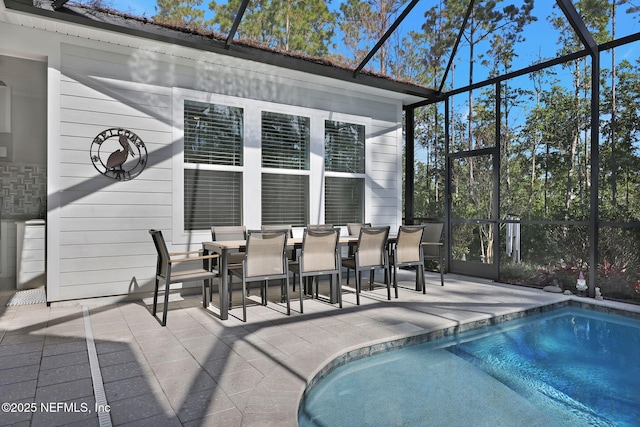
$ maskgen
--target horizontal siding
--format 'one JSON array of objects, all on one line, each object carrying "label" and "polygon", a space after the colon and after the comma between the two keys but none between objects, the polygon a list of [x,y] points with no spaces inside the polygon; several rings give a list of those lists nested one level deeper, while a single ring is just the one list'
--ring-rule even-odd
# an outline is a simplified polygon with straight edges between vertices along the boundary
[{"label": "horizontal siding", "polygon": [[[75,148],[79,149],[88,148],[95,137],[101,132],[107,129],[121,126],[114,126],[114,123],[94,124],[80,124],[72,122],[62,122],[61,125],[62,148],[67,148],[68,143],[70,148]],[[139,127],[132,129],[144,142],[148,152],[150,153],[172,143],[173,141],[170,127],[165,126],[160,123],[150,129],[140,129]],[[163,132],[158,131],[164,128]]]},{"label": "horizontal siding", "polygon": [[[154,255],[131,255],[126,257],[120,256],[109,256],[92,258],[88,257],[82,258],[82,262],[78,262],[73,259],[62,259],[61,266],[64,271],[78,273],[97,271],[103,270],[110,271],[133,269],[148,265],[155,266],[156,258]],[[153,275],[154,269],[152,269],[146,273]]]},{"label": "horizontal siding", "polygon": [[[121,257],[125,251],[122,244],[118,243],[101,243],[103,244],[90,246],[84,245],[66,245],[61,248],[60,256],[62,260],[69,259],[73,260],[81,258],[114,257]],[[129,243],[126,248],[126,252],[132,254],[154,256],[153,262],[155,263],[155,257],[156,251],[150,237],[146,243]]]},{"label": "horizontal siding", "polygon": [[92,271],[78,272],[74,271],[61,273],[61,280],[64,286],[61,286],[61,299],[94,297],[99,296],[120,295],[127,294],[134,279],[138,284],[147,283],[152,286],[149,290],[153,289],[152,281],[154,276],[155,267],[144,266],[146,267],[116,269],[111,271],[109,275],[101,274],[101,271]]},{"label": "horizontal siding", "polygon": [[[92,204],[85,205],[79,204],[71,204],[62,207],[61,209],[63,220],[73,220],[77,218],[91,218],[95,219],[104,218],[120,218],[122,215],[122,205],[116,205]],[[163,209],[161,205],[151,204],[145,205],[135,204],[136,214],[140,217],[148,218],[167,217],[171,217],[171,210]]]},{"label": "horizontal siding", "polygon": [[367,172],[370,178],[370,199],[368,207],[372,223],[382,225],[388,225],[395,231],[399,225],[402,199],[400,194],[402,183],[399,172],[400,163],[398,157],[398,145],[402,142],[398,140],[399,134],[399,124],[395,122],[398,112],[390,108],[395,116],[389,118],[389,121],[379,120],[372,120],[371,132],[372,138],[370,150],[372,162]]},{"label": "horizontal siding", "polygon": [[133,244],[149,242],[151,238],[146,227],[135,228],[127,229],[123,232],[122,230],[81,230],[65,231],[61,232],[61,246],[68,245],[89,245],[112,244],[120,243],[123,247],[123,254],[127,254],[126,245]]},{"label": "horizontal siding", "polygon": [[[173,177],[171,158],[173,154],[172,103],[172,87],[145,83],[134,75],[145,68],[135,68],[126,56],[66,45],[62,46],[60,134],[60,194],[59,247],[60,299],[69,299],[124,294],[135,291],[132,283],[151,289],[156,259],[155,249],[147,230],[153,228],[171,231]],[[145,144],[148,154],[148,162],[142,174],[132,181],[119,182],[105,177],[94,168],[89,156],[92,142],[96,135],[109,128],[126,128],[136,133]]]},{"label": "horizontal siding", "polygon": [[[151,228],[157,228],[163,230],[170,229],[171,224],[168,217],[163,222],[162,218],[154,218],[151,220],[145,217],[128,218],[126,222],[116,216],[112,218],[63,218],[61,221],[61,228],[66,229],[74,228],[74,230],[91,232],[100,231],[112,231],[116,232],[125,229],[130,232],[134,230],[148,230]],[[150,235],[147,240],[151,240]],[[128,251],[123,248],[123,252]],[[126,212],[126,208],[122,211]],[[153,223],[153,227],[149,226]]]},{"label": "horizontal siding", "polygon": [[[160,193],[147,192],[143,193],[134,192],[132,193],[112,191],[89,192],[75,191],[65,191],[60,194],[62,205],[67,205],[75,203],[84,204],[100,204],[125,206],[132,205],[171,205],[173,201],[171,194],[166,192]],[[126,209],[123,209],[123,222],[128,218],[135,218],[135,210],[132,210],[127,216]]]},{"label": "horizontal siding", "polygon": [[[101,176],[94,180],[96,172],[96,170],[93,166],[85,167],[83,166],[74,171],[61,178],[60,185],[63,190],[71,189],[82,190],[95,190],[118,184],[117,182],[109,178]],[[151,186],[150,183],[164,182],[169,184],[172,180],[172,173],[170,169],[164,169],[151,168],[144,170],[140,176],[130,182],[130,185],[119,185],[117,191],[129,192],[134,191],[167,191],[160,186]],[[90,181],[86,178],[92,178]],[[131,183],[135,181],[135,185]]]},{"label": "horizontal siding", "polygon": [[[177,203],[173,194],[173,87],[289,105],[369,118],[368,141],[371,145],[369,170],[371,199],[366,208],[373,224],[397,227],[398,197],[398,104],[354,92],[345,92],[328,86],[275,76],[257,69],[251,70],[166,56],[160,53],[139,52],[132,49],[107,47],[103,50],[62,44],[60,95],[60,157],[59,234],[50,250],[58,250],[60,299],[70,299],[117,295],[152,290],[156,256],[148,229],[162,229],[171,252],[200,248],[200,240],[209,240],[208,233],[197,233],[188,245],[172,245],[173,204]],[[141,175],[131,181],[119,182],[103,177],[93,166],[89,157],[92,140],[101,132],[112,127],[126,128],[134,132],[144,141],[148,154],[148,163]]]}]

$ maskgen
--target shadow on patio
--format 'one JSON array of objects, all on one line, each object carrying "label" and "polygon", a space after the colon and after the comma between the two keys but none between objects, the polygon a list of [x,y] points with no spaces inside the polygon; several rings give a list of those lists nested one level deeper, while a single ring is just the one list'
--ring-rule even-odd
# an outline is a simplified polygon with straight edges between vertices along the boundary
[{"label": "shadow on patio", "polygon": [[[386,301],[386,287],[363,292],[362,305],[356,307],[353,293],[345,293],[343,310],[318,300],[305,300],[305,314],[299,314],[294,293],[292,316],[286,316],[282,305],[249,306],[247,324],[231,316],[228,321],[221,321],[202,309],[200,295],[185,296],[175,295],[170,303],[167,328],[162,328],[150,314],[149,306],[142,301],[90,308],[90,321],[113,425],[140,423],[147,425],[297,425],[298,404],[308,382],[329,362],[349,350],[379,342],[416,335],[559,301],[567,298],[534,290],[485,283],[449,276],[444,287],[440,287],[438,275],[427,274],[427,295],[411,290],[411,271],[408,275],[401,283],[400,298]],[[0,319],[0,391],[7,402],[57,402],[84,403],[93,409],[94,403],[81,307],[49,307],[43,306],[3,307]],[[98,422],[95,413],[38,413],[0,414],[0,425],[31,420],[32,425]]]}]

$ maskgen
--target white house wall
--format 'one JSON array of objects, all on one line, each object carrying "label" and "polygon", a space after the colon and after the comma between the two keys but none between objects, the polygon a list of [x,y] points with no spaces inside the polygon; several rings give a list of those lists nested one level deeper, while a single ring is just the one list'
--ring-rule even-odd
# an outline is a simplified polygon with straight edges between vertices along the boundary
[{"label": "white house wall", "polygon": [[[172,159],[174,149],[173,96],[175,88],[303,108],[341,116],[353,116],[367,121],[367,183],[364,218],[376,225],[390,225],[393,231],[401,222],[401,103],[397,100],[333,87],[311,76],[305,81],[301,72],[294,78],[272,74],[274,69],[247,62],[238,67],[239,60],[228,61],[222,56],[203,52],[203,61],[130,48],[42,31],[20,28],[24,41],[19,48],[26,54],[43,54],[37,45],[44,35],[53,50],[46,53],[50,66],[49,98],[49,136],[48,294],[50,301],[128,294],[152,289],[156,255],[148,230],[153,228],[163,230],[171,251],[198,249],[201,241],[209,238],[208,232],[193,233],[185,243],[175,244],[171,241],[174,205],[181,202],[174,195],[174,165]],[[115,127],[126,128],[136,133],[144,142],[148,151],[148,164],[141,175],[130,181],[117,182],[98,173],[89,159],[90,144],[96,135],[106,129]],[[10,34],[9,24],[0,22],[0,34]],[[0,44],[0,51],[8,49],[6,38]],[[50,166],[52,158],[58,165],[57,169]],[[52,76],[59,76],[59,82],[51,81]],[[252,209],[245,204],[244,211]]]}]

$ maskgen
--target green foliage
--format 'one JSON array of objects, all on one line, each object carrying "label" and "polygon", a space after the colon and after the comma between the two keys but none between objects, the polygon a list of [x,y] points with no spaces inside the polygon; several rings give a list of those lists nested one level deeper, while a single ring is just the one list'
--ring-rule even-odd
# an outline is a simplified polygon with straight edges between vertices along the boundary
[{"label": "green foliage", "polygon": [[[356,66],[382,37],[392,23],[405,2],[401,0],[348,0],[340,4],[338,15],[338,23],[342,37],[342,46],[349,54],[346,58],[354,58],[350,62],[352,66]],[[392,61],[389,44],[385,43],[377,52],[378,70],[384,75],[387,71],[388,65]],[[398,63],[397,56],[393,55],[393,62]]]},{"label": "green foliage", "polygon": [[156,15],[152,18],[156,21],[165,24],[176,26],[184,26],[193,30],[200,30],[204,29],[204,12],[198,8],[202,5],[202,0],[157,0]]},{"label": "green foliage", "polygon": [[544,268],[540,265],[527,262],[522,263],[504,262],[500,265],[499,277],[502,282],[514,284],[527,285],[531,285],[540,282],[547,283],[551,281],[544,274]]},{"label": "green foliage", "polygon": [[[254,41],[269,47],[316,56],[324,56],[328,54],[335,28],[335,16],[329,10],[325,1],[321,0],[256,0],[249,3],[237,32],[237,37]],[[224,33],[229,33],[242,0],[233,0],[223,3],[214,1],[209,2],[209,7],[215,14],[212,20],[206,24],[213,26]]]},{"label": "green foliage", "polygon": [[[588,57],[535,72],[519,81],[510,80],[500,83],[499,100],[495,85],[449,97],[449,111],[440,103],[415,110],[415,185],[413,217],[422,218],[444,218],[446,204],[450,199],[453,219],[493,219],[496,208],[500,220],[512,213],[530,223],[521,227],[522,264],[501,264],[501,279],[536,286],[553,278],[572,290],[578,269],[588,270],[589,238],[588,227],[575,225],[590,219],[592,182],[591,61]],[[421,29],[386,41],[368,66],[445,92],[454,87],[454,80],[474,84],[474,67],[482,65],[491,77],[511,72],[525,28],[540,17],[533,16],[533,0],[475,2],[457,54],[464,56],[469,68],[449,69],[446,82],[444,76],[469,0],[434,0],[425,11]],[[343,60],[344,53],[355,66],[387,30],[407,3],[401,0],[345,0],[334,13],[323,0],[254,0],[250,1],[236,36],[277,49]],[[609,68],[601,63],[598,189],[599,219],[637,226],[640,222],[640,60],[633,58],[617,62],[613,58]],[[598,283],[606,297],[640,298],[640,237],[639,228],[604,225],[599,244]],[[212,1],[213,20],[204,22],[201,0],[158,0],[156,20],[193,29],[216,29],[226,34],[232,26],[242,0]],[[501,259],[492,252],[495,224],[457,223],[451,245],[452,257],[484,262]],[[639,13],[640,8],[624,0],[579,0],[572,2],[597,44],[613,39],[615,6],[628,3],[627,13]],[[557,56],[585,49],[582,41],[557,7],[547,19],[558,31]],[[494,206],[493,156],[451,158],[448,177],[446,146],[451,153],[490,147],[499,147],[499,207]],[[332,44],[337,33],[341,37],[339,53]],[[563,225],[550,225],[545,221],[564,221]],[[445,194],[446,179],[451,193]]]},{"label": "green foliage", "polygon": [[[523,263],[512,263],[501,256],[500,280],[532,286],[543,286],[556,280],[562,288],[574,291],[578,272],[589,270],[589,227],[572,224],[566,221],[587,221],[591,213],[591,61],[581,59],[533,73],[524,85],[508,81],[501,83],[500,116],[496,117],[496,91],[492,88],[450,98],[449,143],[450,152],[500,145],[500,219],[512,213],[524,220],[544,222],[521,226],[521,247]],[[640,227],[640,180],[640,60],[613,62],[609,70],[601,63],[599,171],[599,216],[601,220],[628,222],[631,228],[623,228],[619,224],[600,228],[597,284],[605,297],[640,301]],[[431,106],[416,114],[416,146],[430,155],[417,161],[415,168],[415,216],[444,216],[445,161],[443,115],[437,107]],[[411,35],[406,50],[411,72],[421,66],[420,81],[440,85],[444,62],[452,47],[451,29],[464,13],[464,2],[439,2],[427,13],[424,33]],[[471,64],[478,59],[496,75],[508,72],[523,25],[537,18],[528,15],[530,3],[521,4],[522,22],[511,22],[507,32],[497,31],[504,26],[500,16],[520,16],[510,4],[498,10],[498,2],[487,2],[483,10],[474,10],[472,26],[466,31],[464,42],[470,45],[486,36],[490,38],[490,47],[483,57],[470,57]],[[451,160],[451,217],[467,219],[491,218],[493,190],[490,177],[492,172],[486,156]],[[492,230],[489,226],[453,223],[451,249],[453,258],[480,261],[491,260]],[[586,0],[573,2],[598,44],[611,39],[611,6],[607,0]],[[564,18],[556,14],[549,18],[560,31],[558,55],[583,49],[580,40]],[[497,122],[501,125],[499,142],[495,136]],[[564,225],[545,224],[544,221],[565,221]],[[456,9],[458,18],[447,14]],[[504,226],[500,233],[504,245]],[[410,54],[413,45],[417,54]]]}]

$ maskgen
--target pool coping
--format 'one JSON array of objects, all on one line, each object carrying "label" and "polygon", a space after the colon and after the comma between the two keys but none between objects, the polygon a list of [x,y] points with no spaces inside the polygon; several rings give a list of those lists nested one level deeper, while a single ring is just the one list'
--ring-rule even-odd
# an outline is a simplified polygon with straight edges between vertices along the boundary
[{"label": "pool coping", "polygon": [[524,309],[462,322],[452,322],[451,326],[437,327],[415,335],[402,335],[394,338],[355,347],[345,351],[331,359],[312,374],[298,402],[298,420],[306,398],[319,382],[340,367],[354,361],[411,346],[451,337],[485,327],[499,324],[565,308],[579,308],[591,310],[595,312],[619,315],[636,319],[640,319],[640,306],[608,300],[600,300],[572,295],[563,300],[551,303],[545,303]]}]

